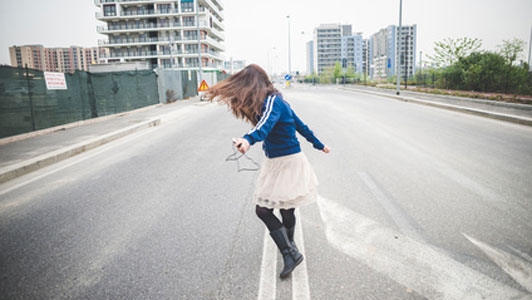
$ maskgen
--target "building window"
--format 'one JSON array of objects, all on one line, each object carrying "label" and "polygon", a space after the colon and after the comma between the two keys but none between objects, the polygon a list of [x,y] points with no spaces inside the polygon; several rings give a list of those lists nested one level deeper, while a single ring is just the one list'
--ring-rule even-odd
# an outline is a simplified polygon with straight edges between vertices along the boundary
[{"label": "building window", "polygon": [[184,12],[193,12],[194,10],[194,0],[181,0],[181,11]]},{"label": "building window", "polygon": [[183,17],[183,26],[192,26],[196,25],[194,23],[195,17],[191,16],[186,16],[188,17]]},{"label": "building window", "polygon": [[171,4],[159,4],[158,7],[158,12],[163,13],[170,13],[171,11]]},{"label": "building window", "polygon": [[114,5],[104,5],[104,16],[116,16],[116,6]]}]

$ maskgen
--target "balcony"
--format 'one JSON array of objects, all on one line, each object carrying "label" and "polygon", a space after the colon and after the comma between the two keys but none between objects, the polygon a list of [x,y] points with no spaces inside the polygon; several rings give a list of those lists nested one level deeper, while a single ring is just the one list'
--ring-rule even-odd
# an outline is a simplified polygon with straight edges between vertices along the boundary
[{"label": "balcony", "polygon": [[224,18],[223,14],[217,5],[216,5],[210,0],[198,0],[200,1],[207,5],[222,21]]},{"label": "balcony", "polygon": [[179,28],[183,26],[179,23],[175,22],[174,23],[164,24],[150,23],[132,24],[118,25],[98,26],[97,29],[98,33],[109,33],[114,32],[138,30],[141,31],[145,29],[164,29]]},{"label": "balcony", "polygon": [[175,50],[171,52],[169,51],[133,51],[125,53],[115,53],[105,54],[99,57],[101,57],[110,59],[119,58],[155,58],[163,56],[164,57],[165,55],[168,59],[169,58],[173,55],[181,54],[181,51]]},{"label": "balcony", "polygon": [[171,39],[168,37],[140,38],[135,38],[116,39],[108,40],[99,40],[98,43],[99,46],[117,46],[131,44],[149,44],[164,43],[168,43],[181,40],[181,37],[174,37]]}]

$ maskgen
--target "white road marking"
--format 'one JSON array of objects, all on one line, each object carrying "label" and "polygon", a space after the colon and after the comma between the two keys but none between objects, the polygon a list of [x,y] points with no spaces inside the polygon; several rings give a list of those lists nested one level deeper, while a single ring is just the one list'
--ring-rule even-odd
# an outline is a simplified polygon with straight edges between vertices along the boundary
[{"label": "white road marking", "polygon": [[276,269],[277,263],[277,253],[278,251],[276,246],[272,240],[267,229],[266,228],[264,236],[263,249],[261,267],[260,281],[258,295],[258,300],[272,300],[276,298],[276,287],[277,273]]},{"label": "white road marking", "polygon": [[[291,275],[292,277],[292,299],[301,300],[306,300],[310,299],[310,295],[308,279],[308,275],[306,261],[307,258],[305,257],[302,263],[295,269]],[[295,214],[297,220],[294,239],[298,248],[301,253],[305,256],[305,249],[304,244],[303,233],[300,214],[297,208]]]},{"label": "white road marking", "polygon": [[532,293],[532,263],[528,262],[521,258],[513,255],[502,250],[488,245],[471,237],[464,233],[462,233],[466,238],[479,248],[502,269],[517,282],[527,290]]},{"label": "white road marking", "polygon": [[394,231],[333,201],[320,197],[318,201],[321,216],[326,227],[326,235],[329,243],[340,251],[364,263],[378,272],[387,276],[404,286],[412,289],[424,297],[431,299],[531,299],[532,295],[524,293],[464,265],[432,247]]},{"label": "white road marking", "polygon": [[403,233],[410,237],[422,242],[426,241],[424,237],[419,233],[420,230],[414,225],[414,221],[410,220],[409,219],[400,207],[396,204],[394,200],[390,199],[383,191],[375,182],[370,175],[365,172],[358,172],[359,176],[382,206],[388,213]]}]

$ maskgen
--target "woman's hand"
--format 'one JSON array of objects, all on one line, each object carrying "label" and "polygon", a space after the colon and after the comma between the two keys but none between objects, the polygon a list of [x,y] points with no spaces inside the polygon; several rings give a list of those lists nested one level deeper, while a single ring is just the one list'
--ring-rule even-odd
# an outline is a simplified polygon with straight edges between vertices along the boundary
[{"label": "woman's hand", "polygon": [[250,145],[247,139],[241,138],[232,139],[235,144],[235,148],[236,147],[238,151],[244,154],[249,150]]},{"label": "woman's hand", "polygon": [[322,150],[324,153],[329,153],[330,151],[330,149],[326,144]]}]

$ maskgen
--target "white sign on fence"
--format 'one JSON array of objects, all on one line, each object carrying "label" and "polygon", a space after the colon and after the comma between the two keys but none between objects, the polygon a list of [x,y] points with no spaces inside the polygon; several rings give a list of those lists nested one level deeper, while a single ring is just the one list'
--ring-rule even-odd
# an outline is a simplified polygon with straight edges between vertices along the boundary
[{"label": "white sign on fence", "polygon": [[67,89],[67,86],[64,73],[52,72],[44,72],[45,81],[46,83],[47,89],[52,90],[58,89],[65,90]]}]

